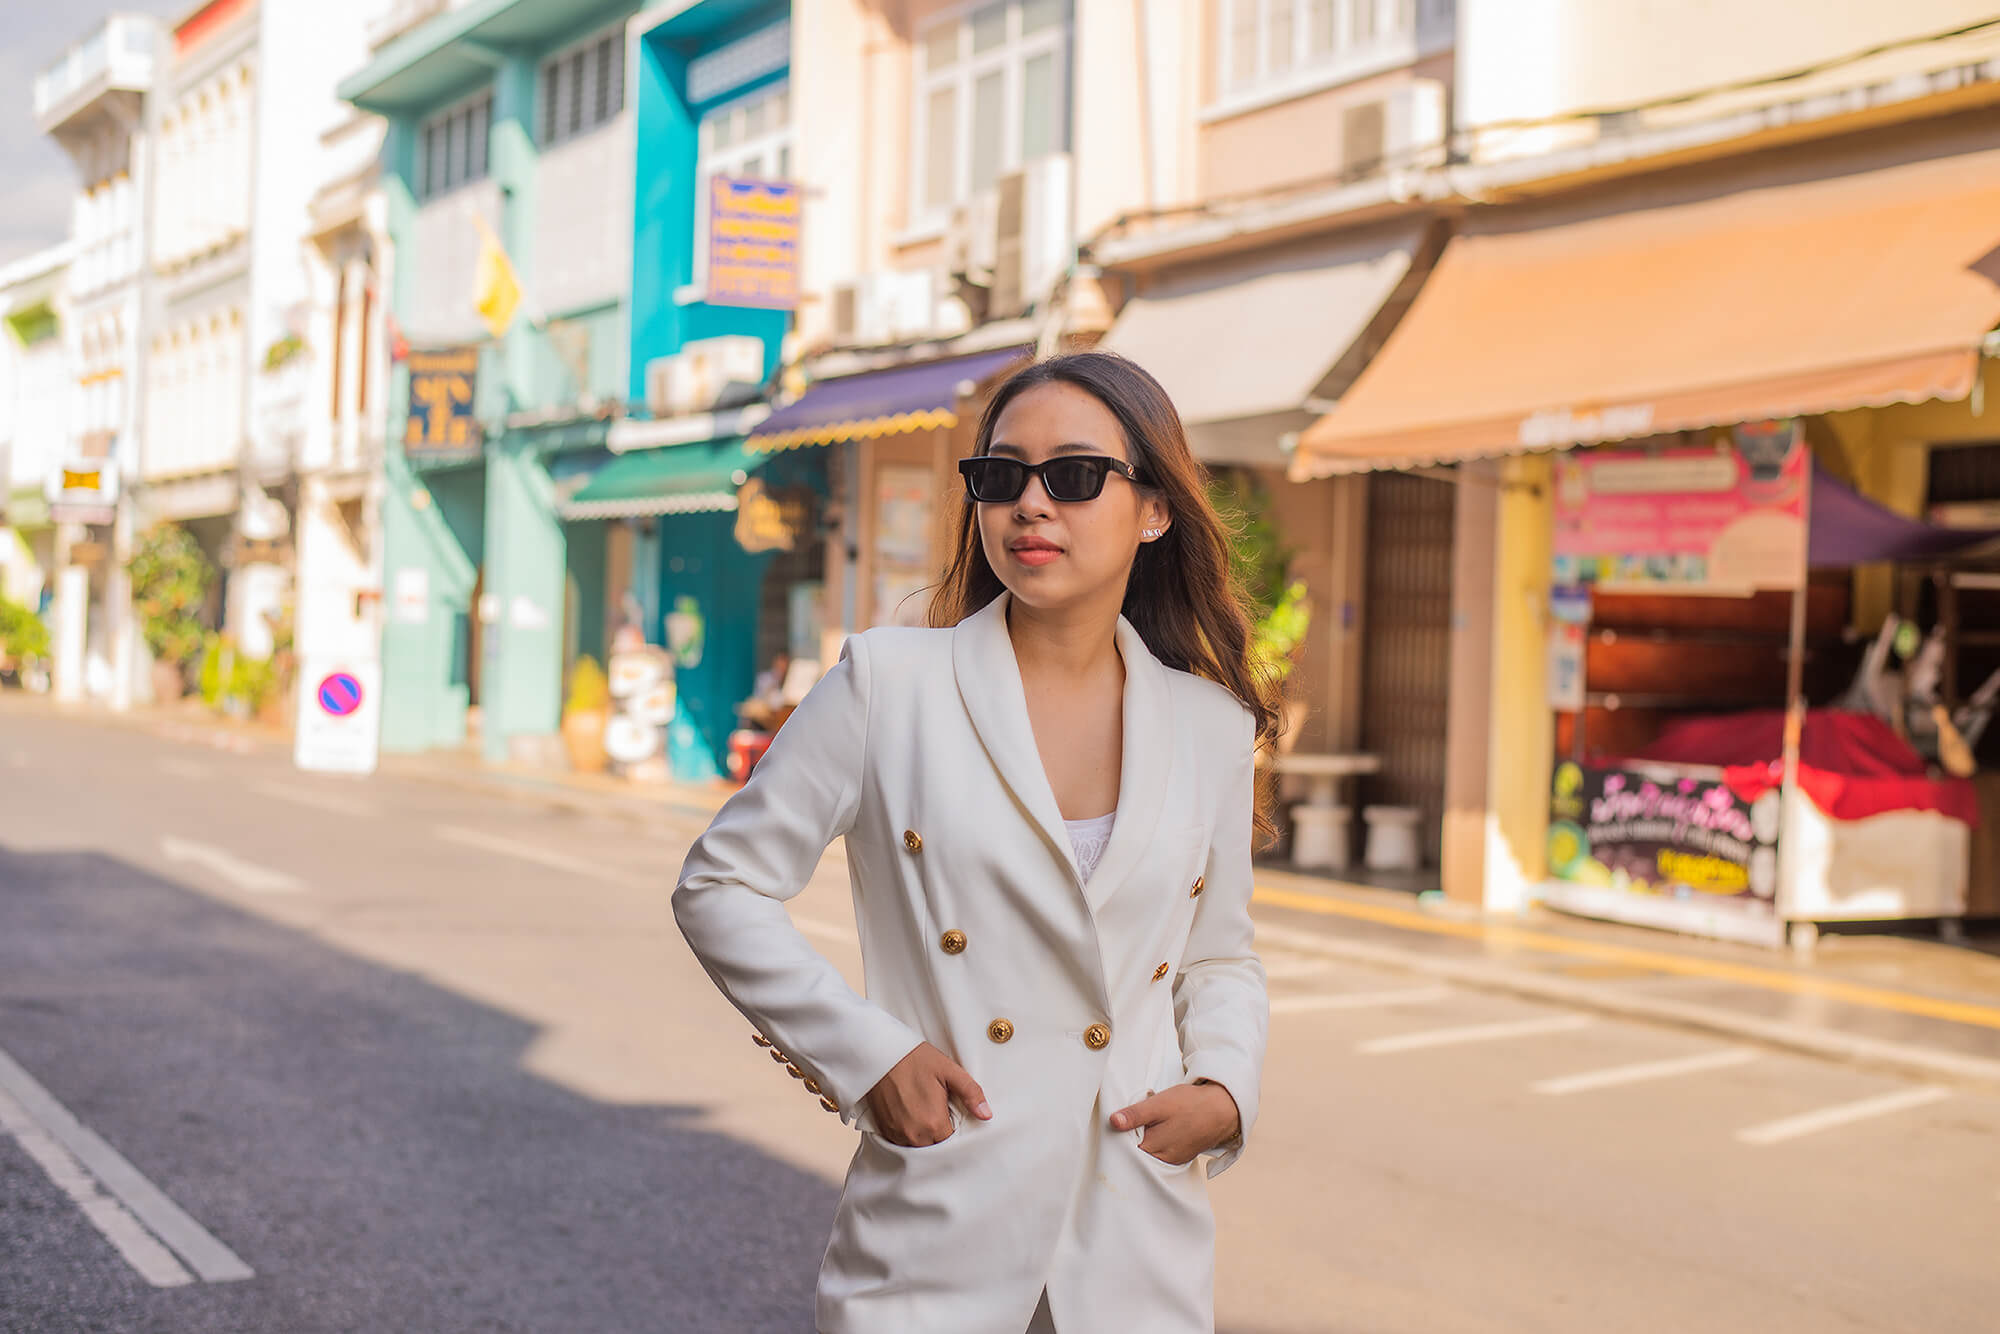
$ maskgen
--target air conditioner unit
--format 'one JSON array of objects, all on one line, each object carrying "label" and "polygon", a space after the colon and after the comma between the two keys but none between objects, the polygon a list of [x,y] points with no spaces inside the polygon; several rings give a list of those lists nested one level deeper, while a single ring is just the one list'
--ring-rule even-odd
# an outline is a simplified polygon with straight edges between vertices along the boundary
[{"label": "air conditioner unit", "polygon": [[945,268],[953,278],[981,287],[990,287],[995,260],[996,223],[999,200],[997,191],[987,189],[959,206],[954,211],[945,239]]},{"label": "air conditioner unit", "polygon": [[1074,257],[1074,242],[1071,220],[1071,159],[1065,154],[1044,156],[1001,178],[994,192],[993,278],[985,314],[988,319],[1013,316],[1047,297]]},{"label": "air conditioner unit", "polygon": [[1408,170],[1439,166],[1445,161],[1448,129],[1446,88],[1440,80],[1413,79],[1381,97],[1347,106],[1342,112],[1341,171],[1350,178],[1373,176],[1389,170]]},{"label": "air conditioner unit", "polygon": [[945,307],[945,298],[951,294],[951,280],[937,269],[876,271],[833,286],[830,337],[839,345],[870,346],[963,331],[964,322]]},{"label": "air conditioner unit", "polygon": [[654,416],[677,416],[737,406],[753,400],[762,388],[765,351],[762,339],[741,335],[730,335],[692,341],[673,354],[648,361],[646,372],[647,404]]}]

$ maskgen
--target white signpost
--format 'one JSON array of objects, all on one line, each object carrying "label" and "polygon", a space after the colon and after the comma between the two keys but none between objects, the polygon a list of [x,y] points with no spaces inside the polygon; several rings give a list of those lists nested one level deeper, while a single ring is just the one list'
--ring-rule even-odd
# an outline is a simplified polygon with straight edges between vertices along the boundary
[{"label": "white signpost", "polygon": [[366,775],[377,768],[380,715],[380,662],[330,658],[306,660],[301,674],[294,760],[299,770]]}]

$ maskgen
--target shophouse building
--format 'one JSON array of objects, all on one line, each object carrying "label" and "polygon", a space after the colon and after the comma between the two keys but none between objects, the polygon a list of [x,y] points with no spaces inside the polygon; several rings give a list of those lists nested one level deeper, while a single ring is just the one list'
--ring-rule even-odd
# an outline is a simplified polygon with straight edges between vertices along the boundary
[{"label": "shophouse building", "polygon": [[46,489],[70,453],[75,378],[65,333],[68,314],[66,284],[72,247],[66,242],[0,267],[0,395],[0,595],[38,612],[52,622],[56,574],[61,567]]},{"label": "shophouse building", "polygon": [[379,177],[390,262],[384,296],[408,356],[396,361],[387,383],[386,479],[380,511],[383,584],[383,747],[406,750],[461,746],[475,730],[487,758],[553,762],[566,667],[581,646],[602,655],[606,609],[601,530],[577,538],[558,507],[558,491],[605,463],[609,424],[627,395],[627,293],[632,281],[633,122],[628,27],[635,3],[583,8],[551,0],[475,0],[464,4],[400,3],[377,17],[369,60],[340,83],[341,97],[387,124]]},{"label": "shophouse building", "polygon": [[143,672],[123,562],[132,531],[133,507],[116,499],[132,487],[144,454],[141,386],[148,371],[144,335],[148,209],[155,159],[147,114],[166,58],[164,37],[157,22],[143,16],[115,14],[42,69],[35,82],[33,100],[37,129],[63,147],[76,172],[64,337],[75,383],[62,461],[79,478],[96,478],[98,493],[85,486],[57,502],[55,639],[57,693],[66,698],[97,697],[127,708]]}]

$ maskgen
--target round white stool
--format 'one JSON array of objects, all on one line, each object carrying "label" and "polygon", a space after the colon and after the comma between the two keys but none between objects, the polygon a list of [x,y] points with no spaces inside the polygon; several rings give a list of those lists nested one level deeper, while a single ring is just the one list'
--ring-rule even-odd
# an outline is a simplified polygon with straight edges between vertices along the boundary
[{"label": "round white stool", "polygon": [[1345,870],[1350,864],[1349,830],[1352,812],[1350,807],[1306,802],[1292,806],[1291,861],[1299,868]]},{"label": "round white stool", "polygon": [[1422,814],[1417,807],[1379,806],[1364,807],[1361,817],[1367,826],[1364,863],[1368,868],[1378,870],[1416,870],[1422,861],[1417,829]]}]

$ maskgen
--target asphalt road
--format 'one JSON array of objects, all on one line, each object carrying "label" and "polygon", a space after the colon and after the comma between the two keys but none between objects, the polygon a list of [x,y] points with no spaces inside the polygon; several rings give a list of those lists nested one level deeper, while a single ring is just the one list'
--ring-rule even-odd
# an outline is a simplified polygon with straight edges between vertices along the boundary
[{"label": "asphalt road", "polygon": [[[204,748],[89,719],[64,719],[0,698],[0,1331],[575,1331],[809,1331],[812,1281],[852,1136],[748,1042],[746,1026],[715,994],[674,931],[666,894],[694,825],[667,815],[653,828],[398,778],[343,780],[293,773],[279,756]],[[1273,974],[1273,1039],[1260,1128],[1240,1166],[1216,1182],[1219,1328],[1232,1334],[1551,1334],[1569,1331],[1983,1331],[1993,1328],[1992,1236],[2000,1235],[2000,1100],[1364,969],[1314,954],[1315,934],[1339,925],[1272,912],[1260,938]],[[127,1203],[25,1098],[24,1077],[152,1186],[185,1225]],[[795,905],[795,919],[859,976],[838,853]],[[205,1277],[191,1253],[206,1245],[239,1262],[250,1277]]]}]

